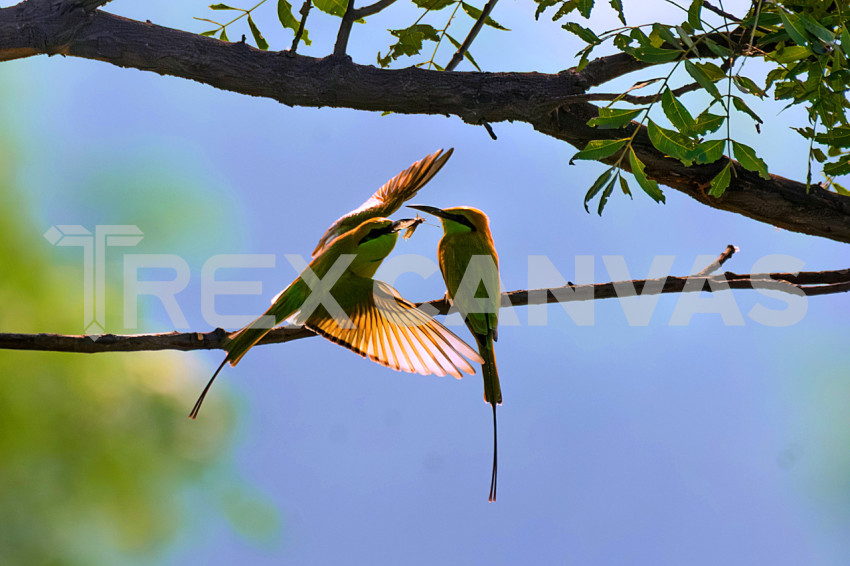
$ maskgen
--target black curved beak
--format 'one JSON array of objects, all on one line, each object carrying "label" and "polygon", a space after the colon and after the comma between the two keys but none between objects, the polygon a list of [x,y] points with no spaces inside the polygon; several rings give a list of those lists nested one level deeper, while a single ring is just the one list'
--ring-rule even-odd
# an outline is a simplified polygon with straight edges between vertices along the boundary
[{"label": "black curved beak", "polygon": [[454,220],[453,216],[439,208],[423,205],[405,205],[409,208],[417,210],[436,216],[440,218],[445,218],[450,220]]}]

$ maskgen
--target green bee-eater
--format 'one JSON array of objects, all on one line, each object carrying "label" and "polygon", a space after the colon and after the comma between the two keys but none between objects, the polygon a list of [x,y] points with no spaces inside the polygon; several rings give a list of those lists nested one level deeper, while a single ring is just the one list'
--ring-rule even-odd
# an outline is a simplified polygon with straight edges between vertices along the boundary
[{"label": "green bee-eater", "polygon": [[206,394],[219,372],[228,361],[234,367],[252,347],[275,326],[287,320],[303,326],[332,341],[387,367],[412,373],[461,376],[461,371],[474,375],[474,369],[463,356],[479,363],[483,360],[472,348],[441,324],[401,297],[392,286],[372,278],[382,261],[392,250],[398,237],[398,231],[408,228],[414,220],[392,221],[384,217],[368,220],[330,242],[310,263],[297,279],[278,295],[264,315],[235,334],[224,345],[227,355],[206,386],[190,414],[192,418],[196,417]]},{"label": "green bee-eater", "polygon": [[313,253],[313,258],[332,240],[342,234],[356,227],[369,218],[387,217],[398,210],[404,202],[411,198],[442,168],[453,152],[451,148],[447,151],[439,150],[415,163],[388,181],[360,206],[341,217],[330,226],[319,241]]},{"label": "green bee-eater", "polygon": [[492,406],[494,440],[493,461],[489,501],[496,501],[497,447],[496,406],[503,403],[494,352],[494,343],[497,339],[498,313],[501,298],[500,293],[498,258],[489,227],[489,219],[482,211],[469,207],[458,207],[443,209],[426,206],[412,205],[408,207],[440,217],[444,232],[438,246],[439,266],[446,284],[448,297],[463,317],[467,326],[476,339],[480,355],[483,359],[484,399]]}]

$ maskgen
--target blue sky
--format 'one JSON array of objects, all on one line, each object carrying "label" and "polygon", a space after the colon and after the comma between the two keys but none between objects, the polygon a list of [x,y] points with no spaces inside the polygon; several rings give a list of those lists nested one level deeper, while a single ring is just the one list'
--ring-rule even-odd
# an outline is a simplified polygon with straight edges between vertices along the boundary
[{"label": "blue sky", "polygon": [[[497,352],[505,404],[499,409],[500,473],[498,504],[488,504],[491,423],[479,375],[457,380],[392,372],[319,338],[254,349],[237,368],[224,370],[211,395],[235,395],[241,419],[232,458],[245,481],[279,513],[280,528],[269,541],[245,539],[215,512],[194,518],[175,546],[156,558],[161,564],[194,563],[310,564],[557,563],[600,564],[846,564],[850,466],[845,296],[813,298],[802,321],[782,329],[758,324],[747,315],[756,303],[779,311],[783,303],[751,292],[732,293],[745,324],[727,327],[718,314],[696,314],[686,326],[669,325],[680,295],[662,296],[647,327],[630,326],[618,300],[597,301],[592,326],[579,326],[557,305],[549,306],[547,326],[528,326],[526,309],[516,310],[521,325],[502,327]],[[177,296],[192,329],[209,330],[200,311],[200,275],[203,263],[216,254],[275,254],[276,268],[238,271],[233,278],[262,281],[262,295],[219,301],[220,312],[263,312],[270,298],[296,275],[282,254],[309,253],[327,226],[402,168],[439,148],[455,147],[455,155],[416,200],[433,206],[471,205],[488,212],[507,290],[528,287],[528,255],[546,255],[567,280],[575,280],[575,256],[593,256],[596,282],[609,281],[603,256],[623,256],[633,278],[645,277],[655,255],[674,255],[673,274],[687,275],[699,255],[717,256],[730,242],[742,249],[726,267],[743,274],[765,255],[784,254],[804,260],[806,270],[847,268],[847,246],[786,231],[701,206],[670,189],[664,206],[642,195],[614,195],[602,218],[582,210],[584,191],[603,169],[596,163],[567,164],[575,150],[522,124],[493,124],[499,141],[455,118],[371,114],[347,110],[291,108],[186,81],[72,58],[40,57],[0,65],[0,83],[16,111],[2,110],[19,136],[19,179],[39,231],[56,224],[136,224],[147,236],[134,252],[181,255],[192,269],[190,285]],[[514,32],[484,31],[473,52],[485,70],[557,71],[572,65],[579,43],[555,25],[533,21],[532,6],[505,2],[492,15]],[[740,117],[733,128],[762,153],[773,173],[803,179],[806,145],[786,128],[799,114],[764,105],[766,123],[760,136]],[[136,3],[117,0],[108,7],[116,13],[201,32],[191,16],[208,16],[204,3]],[[400,26],[383,14],[351,35],[352,56],[367,64],[391,41],[383,29]],[[395,283],[406,298],[423,300],[443,295],[439,274],[424,280],[408,273]],[[434,257],[441,230],[427,224],[395,251]],[[314,11],[311,55],[328,53],[336,28]],[[185,353],[201,367],[196,375],[173,375],[201,387],[222,356],[218,353]],[[166,312],[156,301],[145,301],[145,331],[172,330]],[[289,46],[269,11],[263,28],[273,47]],[[203,498],[202,485],[188,497]],[[599,28],[614,24],[607,14]]]}]

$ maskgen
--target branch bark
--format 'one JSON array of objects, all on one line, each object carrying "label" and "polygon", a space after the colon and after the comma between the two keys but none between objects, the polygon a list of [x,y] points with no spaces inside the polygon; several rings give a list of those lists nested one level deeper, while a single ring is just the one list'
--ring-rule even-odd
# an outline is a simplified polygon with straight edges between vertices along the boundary
[{"label": "branch bark", "polygon": [[[273,99],[287,105],[313,107],[329,106],[384,112],[454,115],[473,125],[518,120],[529,124],[540,132],[582,149],[592,139],[628,136],[628,130],[599,130],[586,125],[597,113],[597,107],[587,102],[589,89],[606,78],[647,66],[621,54],[592,62],[580,73],[570,70],[555,74],[521,73],[439,72],[416,68],[385,70],[353,63],[346,57],[317,58],[256,50],[242,43],[231,43],[116,16],[102,11],[60,10],[65,4],[59,0],[28,1],[0,10],[0,61],[42,54],[75,56],[193,80],[225,90]],[[650,177],[711,207],[732,212],[785,229],[850,243],[850,199],[819,188],[776,176],[767,181],[738,166],[731,186],[720,199],[708,196],[705,189],[723,163],[687,167],[655,150],[643,129],[633,144]]]},{"label": "branch bark", "polygon": [[[737,249],[730,245],[711,265],[697,275],[603,283],[587,285],[568,285],[556,288],[514,291],[502,294],[502,307],[523,306],[614,298],[627,296],[695,292],[714,292],[730,289],[769,289],[793,294],[812,296],[850,292],[850,269],[814,272],[745,274],[727,272],[717,275],[701,275],[722,265]],[[97,338],[81,335],[0,333],[0,349],[86,353],[174,350],[186,351],[222,349],[227,332],[219,328],[209,332],[166,333],[131,335],[106,334]],[[316,336],[311,330],[297,326],[287,326],[271,330],[258,345],[281,343]],[[420,304],[430,306],[440,314],[449,314],[450,306],[443,298]]]}]

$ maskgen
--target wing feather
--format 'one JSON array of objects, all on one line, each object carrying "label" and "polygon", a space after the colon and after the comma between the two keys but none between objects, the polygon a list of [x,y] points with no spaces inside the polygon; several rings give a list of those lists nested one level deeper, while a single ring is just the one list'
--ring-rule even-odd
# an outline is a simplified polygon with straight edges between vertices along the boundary
[{"label": "wing feather", "polygon": [[404,202],[410,199],[436,175],[446,162],[453,152],[452,147],[444,153],[442,149],[414,163],[381,186],[373,195],[358,207],[344,215],[333,223],[322,236],[313,252],[313,258],[335,238],[356,227],[367,219],[379,217],[387,217],[398,210]]},{"label": "wing feather", "polygon": [[322,308],[318,309],[307,319],[305,326],[326,338],[386,367],[411,373],[461,376],[461,371],[471,374],[475,371],[465,358],[481,364],[481,358],[477,352],[437,321],[400,296],[396,290],[384,283],[364,278],[357,278],[346,285],[345,291],[347,307],[339,301],[355,328],[343,328]]}]

